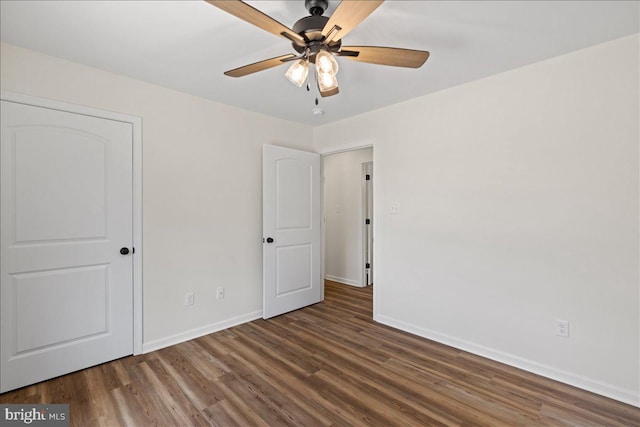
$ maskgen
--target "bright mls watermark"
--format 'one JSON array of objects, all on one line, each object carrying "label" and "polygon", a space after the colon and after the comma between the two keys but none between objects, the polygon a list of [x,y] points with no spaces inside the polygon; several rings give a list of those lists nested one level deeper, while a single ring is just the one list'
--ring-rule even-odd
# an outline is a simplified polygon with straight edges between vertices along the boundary
[{"label": "bright mls watermark", "polygon": [[69,404],[0,404],[0,426],[23,426],[28,425],[42,427],[67,427],[70,425],[69,420]]}]

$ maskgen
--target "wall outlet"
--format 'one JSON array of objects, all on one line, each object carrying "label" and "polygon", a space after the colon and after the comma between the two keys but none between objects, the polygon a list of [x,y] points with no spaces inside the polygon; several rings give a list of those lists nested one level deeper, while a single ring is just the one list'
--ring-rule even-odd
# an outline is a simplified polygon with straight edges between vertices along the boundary
[{"label": "wall outlet", "polygon": [[392,204],[391,202],[390,213],[393,214],[398,214],[400,213],[399,204],[398,202],[393,202]]},{"label": "wall outlet", "polygon": [[189,292],[185,294],[185,306],[189,306],[194,305],[194,294],[193,292]]},{"label": "wall outlet", "polygon": [[555,335],[567,338],[569,337],[569,323],[568,321],[560,320],[556,320],[555,323]]},{"label": "wall outlet", "polygon": [[224,297],[225,290],[224,287],[218,287],[216,291],[216,298],[219,299],[223,299]]}]

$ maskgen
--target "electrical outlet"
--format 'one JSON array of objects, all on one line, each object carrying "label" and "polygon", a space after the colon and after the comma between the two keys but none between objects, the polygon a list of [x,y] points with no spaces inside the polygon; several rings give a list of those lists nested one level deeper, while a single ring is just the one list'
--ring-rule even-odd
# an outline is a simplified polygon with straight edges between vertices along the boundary
[{"label": "electrical outlet", "polygon": [[216,298],[219,299],[223,299],[224,297],[225,290],[224,287],[218,287],[216,293]]},{"label": "electrical outlet", "polygon": [[392,204],[391,202],[390,213],[393,214],[398,214],[400,213],[399,204],[398,202],[393,202]]},{"label": "electrical outlet", "polygon": [[560,320],[556,320],[555,323],[555,334],[562,337],[567,338],[569,337],[569,323],[568,321]]},{"label": "electrical outlet", "polygon": [[193,292],[189,292],[185,294],[185,305],[188,306],[194,305],[194,294]]}]

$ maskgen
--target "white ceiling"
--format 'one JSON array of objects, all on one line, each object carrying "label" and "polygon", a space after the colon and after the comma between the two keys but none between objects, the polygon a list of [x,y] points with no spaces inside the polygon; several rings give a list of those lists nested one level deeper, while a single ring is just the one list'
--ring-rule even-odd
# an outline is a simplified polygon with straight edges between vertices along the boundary
[{"label": "white ceiling", "polygon": [[[344,45],[374,45],[429,50],[432,56],[421,69],[407,69],[361,63],[339,58],[340,95],[319,100],[325,116],[317,117],[311,114],[316,94],[294,86],[284,77],[287,65],[240,78],[223,76],[224,71],[264,59],[293,52],[288,41],[259,29],[204,2],[195,1],[0,1],[0,27],[2,41],[231,105],[294,121],[316,125],[368,111],[627,35],[639,32],[640,10],[638,1],[416,1],[388,0],[345,38]],[[248,2],[290,28],[297,19],[307,15],[303,1],[262,1]],[[330,1],[328,16],[337,8],[338,1]]]}]

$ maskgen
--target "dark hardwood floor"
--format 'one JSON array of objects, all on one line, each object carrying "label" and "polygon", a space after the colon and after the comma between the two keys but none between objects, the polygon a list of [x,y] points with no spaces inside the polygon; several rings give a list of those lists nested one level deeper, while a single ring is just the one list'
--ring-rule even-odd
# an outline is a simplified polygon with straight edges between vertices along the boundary
[{"label": "dark hardwood floor", "polygon": [[372,287],[361,289],[327,282],[325,302],[266,321],[259,320],[141,356],[128,357],[1,395],[0,403],[70,403],[71,424],[77,426],[254,426],[348,426],[429,426],[434,425],[539,426],[640,426],[640,409],[374,323],[372,319]]}]

